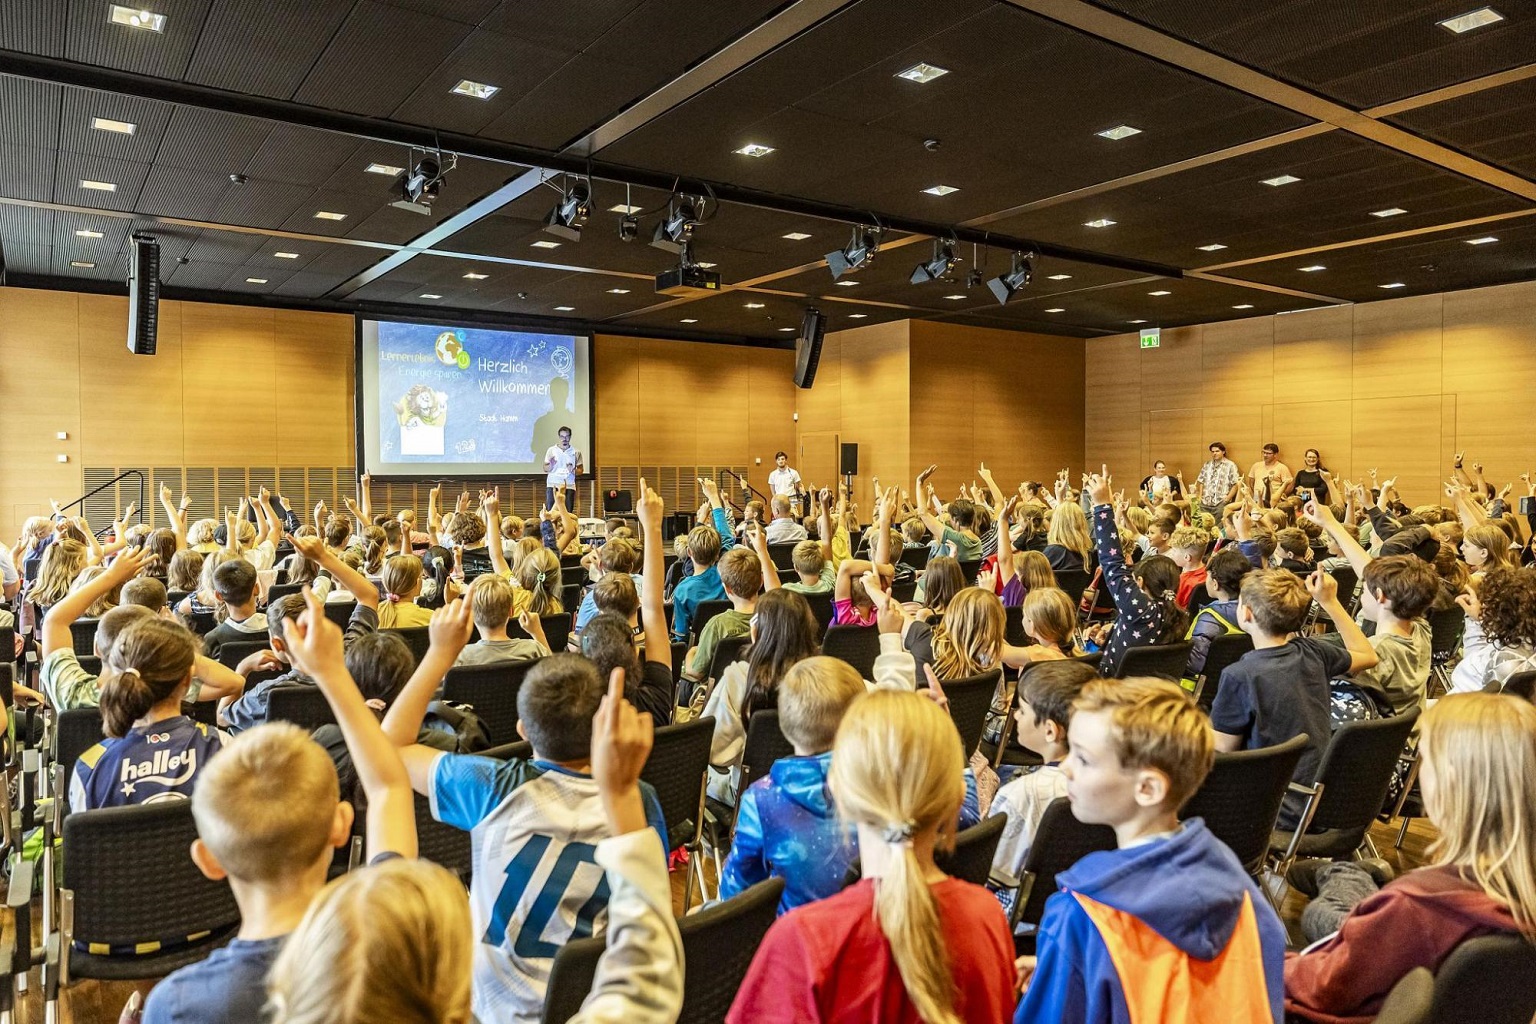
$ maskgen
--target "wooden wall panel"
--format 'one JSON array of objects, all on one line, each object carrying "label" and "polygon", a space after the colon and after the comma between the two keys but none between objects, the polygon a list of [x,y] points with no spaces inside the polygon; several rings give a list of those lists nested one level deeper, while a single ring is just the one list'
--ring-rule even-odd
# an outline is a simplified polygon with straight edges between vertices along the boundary
[{"label": "wooden wall panel", "polygon": [[1199,472],[1202,459],[1199,454],[1208,443],[1202,409],[1196,408],[1152,409],[1145,414],[1146,453],[1141,460],[1115,474],[1124,486],[1130,487],[1133,479],[1136,484],[1150,472],[1156,460],[1164,461],[1167,472],[1172,475],[1182,472],[1187,481],[1192,482]]},{"label": "wooden wall panel", "polygon": [[[1085,443],[1082,465],[1096,467],[1107,465],[1113,477],[1121,481],[1134,476],[1138,482],[1147,471],[1139,469],[1145,464],[1150,465],[1149,444],[1143,433],[1145,417],[1139,406],[1139,388],[1133,377],[1129,384],[1107,387],[1087,387],[1084,394]],[[1055,477],[1053,473],[1046,476],[1042,482],[1048,483]],[[1089,342],[1089,347],[1099,343]]]},{"label": "wooden wall panel", "polygon": [[[25,517],[49,513],[48,498],[67,501],[82,493],[80,366],[78,335],[78,296],[72,293],[0,288],[0,408],[5,426],[0,432],[0,524],[7,544],[13,543]],[[66,464],[56,461],[59,454],[68,456]],[[61,431],[68,435],[65,441],[55,437]]]},{"label": "wooden wall panel", "polygon": [[[1199,394],[1198,388],[1203,360],[1203,326],[1167,329],[1162,332],[1159,349],[1137,350],[1136,374],[1141,386],[1141,403],[1143,408],[1165,408],[1172,404],[1195,404]],[[1096,346],[1101,342],[1092,342]]]},{"label": "wooden wall panel", "polygon": [[79,326],[82,457],[85,466],[177,466],[186,462],[186,444],[181,397],[183,385],[180,303],[161,303],[156,353],[152,358],[130,354],[125,343],[128,308],[127,297],[84,294],[79,296]]},{"label": "wooden wall panel", "polygon": [[1304,392],[1317,397],[1325,397],[1321,392],[1332,390],[1339,399],[1352,397],[1352,346],[1339,342],[1352,336],[1354,307],[1343,305],[1270,317],[1273,330],[1273,363],[1275,401],[1280,402]]},{"label": "wooden wall panel", "polygon": [[901,485],[911,488],[911,434],[907,426],[911,399],[911,360],[906,327],[887,324],[841,332],[842,443],[859,444],[859,472],[854,480],[853,499],[867,518],[874,506],[873,481],[878,478],[884,486]]},{"label": "wooden wall panel", "polygon": [[1206,406],[1263,406],[1274,401],[1274,318],[1253,318],[1244,320],[1205,326],[1202,341],[1201,394]]},{"label": "wooden wall panel", "polygon": [[1395,476],[1399,490],[1408,504],[1413,505],[1435,501],[1440,493],[1440,484],[1444,468],[1441,457],[1442,396],[1437,395],[1355,400],[1353,417],[1352,467],[1357,481],[1366,477],[1371,468],[1379,468],[1381,480]]},{"label": "wooden wall panel", "polygon": [[594,339],[593,367],[594,393],[597,397],[594,410],[594,449],[597,464],[638,464],[640,434],[639,339],[629,337],[599,336]]},{"label": "wooden wall panel", "polygon": [[278,309],[274,313],[274,396],[276,465],[332,464],[345,467],[356,462],[354,340],[351,319],[333,314]]},{"label": "wooden wall panel", "polygon": [[1439,394],[1442,389],[1442,296],[1436,294],[1370,303],[1354,307],[1352,366],[1353,397],[1357,399]]},{"label": "wooden wall panel", "polygon": [[[182,312],[183,370],[183,412],[188,441],[186,458],[197,465],[274,465],[277,457],[277,429],[276,374],[275,310],[184,302]],[[350,444],[344,465],[352,462]]]},{"label": "wooden wall panel", "polygon": [[1272,407],[1273,425],[1269,438],[1280,446],[1282,459],[1294,474],[1305,466],[1304,457],[1306,448],[1317,448],[1323,464],[1335,477],[1354,479],[1352,443],[1353,437],[1353,402],[1347,398],[1328,401],[1278,403]]}]

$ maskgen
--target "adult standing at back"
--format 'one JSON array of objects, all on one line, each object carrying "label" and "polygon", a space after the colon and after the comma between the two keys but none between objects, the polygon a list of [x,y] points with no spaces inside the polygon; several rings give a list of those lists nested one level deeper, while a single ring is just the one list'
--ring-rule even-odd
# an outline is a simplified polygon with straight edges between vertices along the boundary
[{"label": "adult standing at back", "polygon": [[545,509],[553,509],[555,489],[563,484],[571,493],[570,507],[575,508],[576,477],[584,472],[583,458],[579,450],[572,445],[572,429],[567,426],[561,426],[558,431],[558,443],[549,447],[545,452],[544,467],[547,475]]},{"label": "adult standing at back", "polygon": [[1291,471],[1279,458],[1279,447],[1272,442],[1264,445],[1261,452],[1261,459],[1253,464],[1246,477],[1251,491],[1262,506],[1270,507],[1279,499],[1293,478]]},{"label": "adult standing at back", "polygon": [[1228,458],[1226,444],[1215,440],[1207,447],[1211,458],[1203,465],[1197,480],[1199,487],[1199,501],[1202,509],[1216,518],[1218,522],[1223,521],[1225,508],[1235,497],[1241,474],[1236,464]]},{"label": "adult standing at back", "polygon": [[1177,477],[1167,475],[1165,462],[1159,459],[1153,465],[1153,472],[1141,481],[1140,490],[1153,504],[1158,504],[1171,500],[1177,500],[1183,497],[1180,483]]},{"label": "adult standing at back", "polygon": [[788,465],[787,454],[783,451],[777,451],[775,457],[775,469],[770,472],[768,479],[770,497],[787,496],[793,498],[799,494],[802,482],[799,472]]}]

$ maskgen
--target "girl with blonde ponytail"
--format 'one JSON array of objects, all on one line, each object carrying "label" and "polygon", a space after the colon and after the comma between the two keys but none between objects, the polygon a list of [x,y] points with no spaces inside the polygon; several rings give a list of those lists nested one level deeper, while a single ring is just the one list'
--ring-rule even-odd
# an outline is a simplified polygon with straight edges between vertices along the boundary
[{"label": "girl with blonde ponytail", "polygon": [[856,828],[864,879],[835,896],[797,908],[780,918],[767,933],[727,1018],[728,1024],[814,1020],[916,1024],[976,1024],[1008,1020],[1014,1007],[1013,946],[1002,910],[985,888],[945,876],[934,861],[935,850],[952,846],[965,790],[962,744],[949,715],[933,701],[914,693],[882,690],[858,698],[845,715],[835,740],[828,783],[840,818]]}]

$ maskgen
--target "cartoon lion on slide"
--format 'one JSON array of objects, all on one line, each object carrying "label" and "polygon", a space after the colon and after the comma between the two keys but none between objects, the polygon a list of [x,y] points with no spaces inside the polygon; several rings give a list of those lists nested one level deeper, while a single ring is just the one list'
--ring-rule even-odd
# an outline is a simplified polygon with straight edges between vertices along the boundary
[{"label": "cartoon lion on slide", "polygon": [[401,427],[410,427],[419,425],[440,427],[445,424],[447,412],[447,395],[424,384],[416,384],[393,406]]}]

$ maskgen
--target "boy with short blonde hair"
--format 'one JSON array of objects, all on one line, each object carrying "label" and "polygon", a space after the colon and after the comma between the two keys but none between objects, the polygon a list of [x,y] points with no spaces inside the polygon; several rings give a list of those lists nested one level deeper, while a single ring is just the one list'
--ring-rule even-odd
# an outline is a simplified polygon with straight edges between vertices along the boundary
[{"label": "boy with short blonde hair", "polygon": [[526,615],[531,639],[509,637],[508,626],[514,600],[514,592],[511,582],[496,573],[487,573],[475,579],[469,589],[469,604],[480,638],[478,642],[465,646],[454,665],[459,666],[499,664],[535,660],[550,653],[537,616]]},{"label": "boy with short blonde hair", "polygon": [[1211,536],[1206,530],[1198,527],[1179,527],[1170,534],[1167,554],[1182,571],[1176,595],[1176,601],[1180,608],[1188,608],[1191,595],[1198,587],[1202,587],[1207,577],[1207,571],[1204,563],[1205,553],[1210,544]]},{"label": "boy with short blonde hair", "polygon": [[794,747],[795,755],[775,761],[767,778],[754,779],[741,795],[732,848],[723,869],[719,898],[727,899],[772,876],[786,879],[779,905],[780,913],[839,892],[854,852],[845,841],[826,788],[833,740],[847,708],[867,690],[859,671],[840,659],[818,655],[795,664],[777,687],[780,728]]},{"label": "boy with short blonde hair", "polygon": [[822,543],[817,540],[805,539],[796,545],[792,554],[793,568],[799,579],[783,583],[784,589],[803,594],[831,594],[836,581],[836,568],[827,556]]},{"label": "boy with short blonde hair", "polygon": [[1063,766],[1074,815],[1084,823],[1108,825],[1115,831],[1117,849],[1092,853],[1058,876],[1039,929],[1038,956],[1020,961],[1028,985],[1014,1021],[1117,1022],[1154,1019],[1276,1021],[1283,1017],[1285,930],[1272,908],[1231,851],[1197,818],[1179,822],[1178,810],[1200,786],[1214,761],[1214,746],[1207,719],[1180,688],[1161,679],[1133,678],[1089,682],[1073,705],[1069,734],[1071,751]]}]

